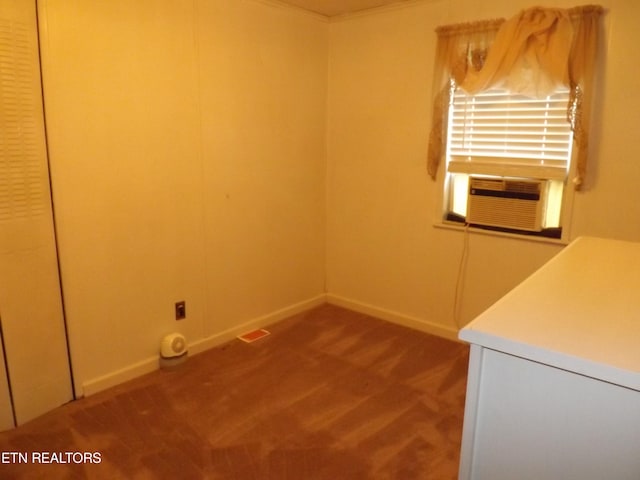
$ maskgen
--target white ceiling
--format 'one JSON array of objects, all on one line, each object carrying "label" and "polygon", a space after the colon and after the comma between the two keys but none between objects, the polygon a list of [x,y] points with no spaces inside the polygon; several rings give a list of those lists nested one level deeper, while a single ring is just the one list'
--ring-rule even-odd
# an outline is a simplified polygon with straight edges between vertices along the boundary
[{"label": "white ceiling", "polygon": [[329,17],[387,5],[401,2],[406,0],[280,0],[281,2],[296,6],[310,11],[324,15]]}]

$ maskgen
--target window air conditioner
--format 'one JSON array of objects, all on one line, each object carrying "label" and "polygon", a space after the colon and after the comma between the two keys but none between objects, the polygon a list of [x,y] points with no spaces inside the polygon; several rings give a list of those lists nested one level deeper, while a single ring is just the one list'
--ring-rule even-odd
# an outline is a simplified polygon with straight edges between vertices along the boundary
[{"label": "window air conditioner", "polygon": [[471,177],[469,183],[467,218],[467,223],[479,225],[538,232],[542,230],[542,224],[545,181],[496,178]]}]

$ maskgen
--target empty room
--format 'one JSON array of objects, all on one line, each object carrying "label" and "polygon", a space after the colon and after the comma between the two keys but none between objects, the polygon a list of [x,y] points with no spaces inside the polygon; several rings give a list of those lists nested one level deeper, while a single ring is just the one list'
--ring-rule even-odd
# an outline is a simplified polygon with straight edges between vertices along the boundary
[{"label": "empty room", "polygon": [[[640,478],[639,435],[625,427],[640,419],[640,349],[628,346],[640,334],[636,291],[640,285],[639,141],[640,103],[635,70],[640,69],[640,4],[634,0],[607,0],[588,6],[572,0],[549,0],[543,8],[527,0],[1,0],[0,17],[0,478],[31,478],[426,479],[599,478],[595,460],[616,479]],[[627,413],[594,420],[594,411]]]}]

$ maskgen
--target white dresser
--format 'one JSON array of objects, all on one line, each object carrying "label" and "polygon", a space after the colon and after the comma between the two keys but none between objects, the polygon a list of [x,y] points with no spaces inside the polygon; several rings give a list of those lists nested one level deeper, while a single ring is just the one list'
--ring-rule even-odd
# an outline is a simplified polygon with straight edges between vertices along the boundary
[{"label": "white dresser", "polygon": [[471,349],[459,479],[482,480],[640,480],[640,243],[583,237],[576,241],[464,328],[458,336],[471,344]]}]

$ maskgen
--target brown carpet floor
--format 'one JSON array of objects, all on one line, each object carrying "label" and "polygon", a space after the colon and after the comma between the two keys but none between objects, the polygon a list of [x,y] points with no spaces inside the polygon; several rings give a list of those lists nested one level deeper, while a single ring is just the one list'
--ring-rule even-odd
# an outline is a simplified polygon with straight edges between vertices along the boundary
[{"label": "brown carpet floor", "polygon": [[[7,452],[27,453],[29,463],[0,463],[0,479],[236,479],[240,480],[375,479],[453,479],[457,477],[469,347],[332,306],[326,305],[270,326],[271,335],[248,345],[237,340],[192,357],[179,367],[158,371],[96,395],[70,403],[16,429],[0,434],[1,460],[7,460]],[[67,456],[66,452],[98,452],[100,463],[72,463],[81,457]],[[44,452],[71,463],[32,463],[33,452]]]}]

